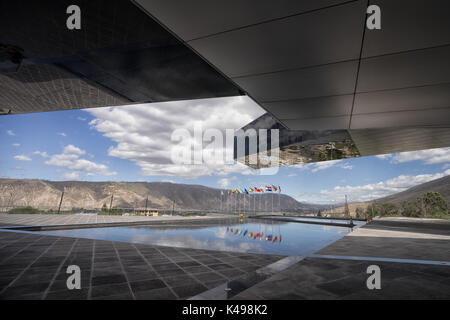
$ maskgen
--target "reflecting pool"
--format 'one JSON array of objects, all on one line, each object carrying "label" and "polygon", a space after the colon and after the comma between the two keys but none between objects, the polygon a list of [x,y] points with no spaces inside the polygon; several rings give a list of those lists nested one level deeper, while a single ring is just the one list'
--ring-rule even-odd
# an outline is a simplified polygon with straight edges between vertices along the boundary
[{"label": "reflecting pool", "polygon": [[236,219],[213,224],[191,223],[187,225],[153,226],[135,226],[60,230],[42,231],[36,232],[41,234],[104,240],[117,241],[165,246],[226,251],[253,253],[288,255],[305,255],[313,253],[343,237],[353,230],[351,228],[276,221],[266,221],[259,219],[247,219],[242,222]]}]

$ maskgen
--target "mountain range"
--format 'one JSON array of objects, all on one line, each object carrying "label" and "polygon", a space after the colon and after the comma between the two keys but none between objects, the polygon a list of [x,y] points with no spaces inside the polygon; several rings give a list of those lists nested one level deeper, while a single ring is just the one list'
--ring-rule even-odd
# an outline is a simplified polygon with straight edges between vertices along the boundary
[{"label": "mountain range", "polygon": [[[166,182],[100,182],[66,181],[60,182],[40,180],[4,179],[0,180],[0,209],[6,210],[13,207],[28,206],[44,210],[57,209],[64,191],[63,200],[60,207],[64,210],[71,210],[72,208],[99,209],[105,205],[109,208],[112,198],[112,207],[121,208],[149,208],[163,210],[173,210],[218,211],[238,211],[277,212],[316,213],[320,210],[329,210],[329,205],[318,205],[299,202],[288,195],[275,193],[268,193],[253,195],[235,195],[229,194],[229,190],[212,188],[199,185],[177,184]],[[373,200],[380,203],[391,202],[400,205],[404,200],[413,201],[426,192],[431,191],[439,192],[448,203],[450,203],[450,175],[411,188],[405,191],[382,198]],[[365,207],[371,202],[349,204],[351,211],[358,206]],[[337,213],[340,208],[336,208]]]},{"label": "mountain range", "polygon": [[431,191],[440,193],[443,198],[450,204],[450,175],[445,177],[441,178],[415,186],[405,191],[401,192],[385,197],[376,200],[376,202],[392,202],[399,205],[405,200],[410,201],[414,201],[425,193]]},{"label": "mountain range", "polygon": [[272,202],[274,211],[297,212],[302,213],[318,211],[323,206],[317,205],[300,203],[288,195],[275,193],[271,194],[267,193],[255,195],[232,195],[228,190],[212,188],[199,185],[177,184],[166,182],[92,182],[70,181],[58,182],[39,180],[0,179],[0,208],[6,208],[28,206],[44,210],[57,209],[61,200],[62,191],[64,194],[61,207],[65,210],[74,208],[99,209],[105,205],[108,209],[112,201],[112,207],[121,208],[146,208],[172,210],[173,206],[176,210],[223,211],[232,211],[238,208],[245,211],[272,211]]}]

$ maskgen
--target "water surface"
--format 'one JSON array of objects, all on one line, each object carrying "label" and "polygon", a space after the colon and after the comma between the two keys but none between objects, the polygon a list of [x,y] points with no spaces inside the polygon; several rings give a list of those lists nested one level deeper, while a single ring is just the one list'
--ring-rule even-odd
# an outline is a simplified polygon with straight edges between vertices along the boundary
[{"label": "water surface", "polygon": [[204,249],[239,252],[290,255],[305,255],[317,251],[343,237],[350,232],[351,228],[306,224],[291,222],[263,221],[254,219],[245,221],[241,223],[235,220],[226,223],[222,222],[217,224],[176,226],[142,226],[98,228],[44,231],[37,232],[42,234],[126,242],[188,248]]}]

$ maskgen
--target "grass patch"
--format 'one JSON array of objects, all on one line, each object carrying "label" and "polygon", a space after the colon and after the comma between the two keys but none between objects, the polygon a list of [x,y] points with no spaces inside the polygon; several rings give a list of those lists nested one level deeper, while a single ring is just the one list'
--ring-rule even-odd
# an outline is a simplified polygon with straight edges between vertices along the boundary
[{"label": "grass patch", "polygon": [[17,208],[10,209],[8,212],[10,214],[40,214],[41,212],[41,211],[35,208],[28,206],[27,207]]}]

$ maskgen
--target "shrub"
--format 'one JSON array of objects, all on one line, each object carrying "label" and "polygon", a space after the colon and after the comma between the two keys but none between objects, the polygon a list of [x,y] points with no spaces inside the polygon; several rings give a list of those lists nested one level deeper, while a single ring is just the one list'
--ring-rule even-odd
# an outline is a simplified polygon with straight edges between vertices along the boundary
[{"label": "shrub", "polygon": [[10,214],[39,214],[40,212],[38,209],[28,206],[27,207],[17,208],[10,209],[8,212]]},{"label": "shrub", "polygon": [[378,207],[377,203],[373,203],[369,205],[368,206],[366,209],[366,217],[371,219],[376,216],[379,215],[379,205]]},{"label": "shrub", "polygon": [[380,215],[383,216],[394,216],[398,215],[398,210],[395,204],[390,202],[386,202],[388,203],[383,203],[380,207]]},{"label": "shrub", "polygon": [[358,219],[359,219],[363,218],[364,212],[362,208],[358,207],[357,206],[355,213],[356,215],[354,216]]},{"label": "shrub", "polygon": [[443,198],[440,193],[436,192],[427,192],[421,197],[417,199],[417,206],[420,210],[423,216],[427,217],[428,216],[440,216],[448,214],[448,206],[446,202]]},{"label": "shrub", "polygon": [[420,216],[420,212],[417,207],[416,204],[405,200],[404,202],[403,200],[401,211],[401,215],[405,217],[418,217]]}]

